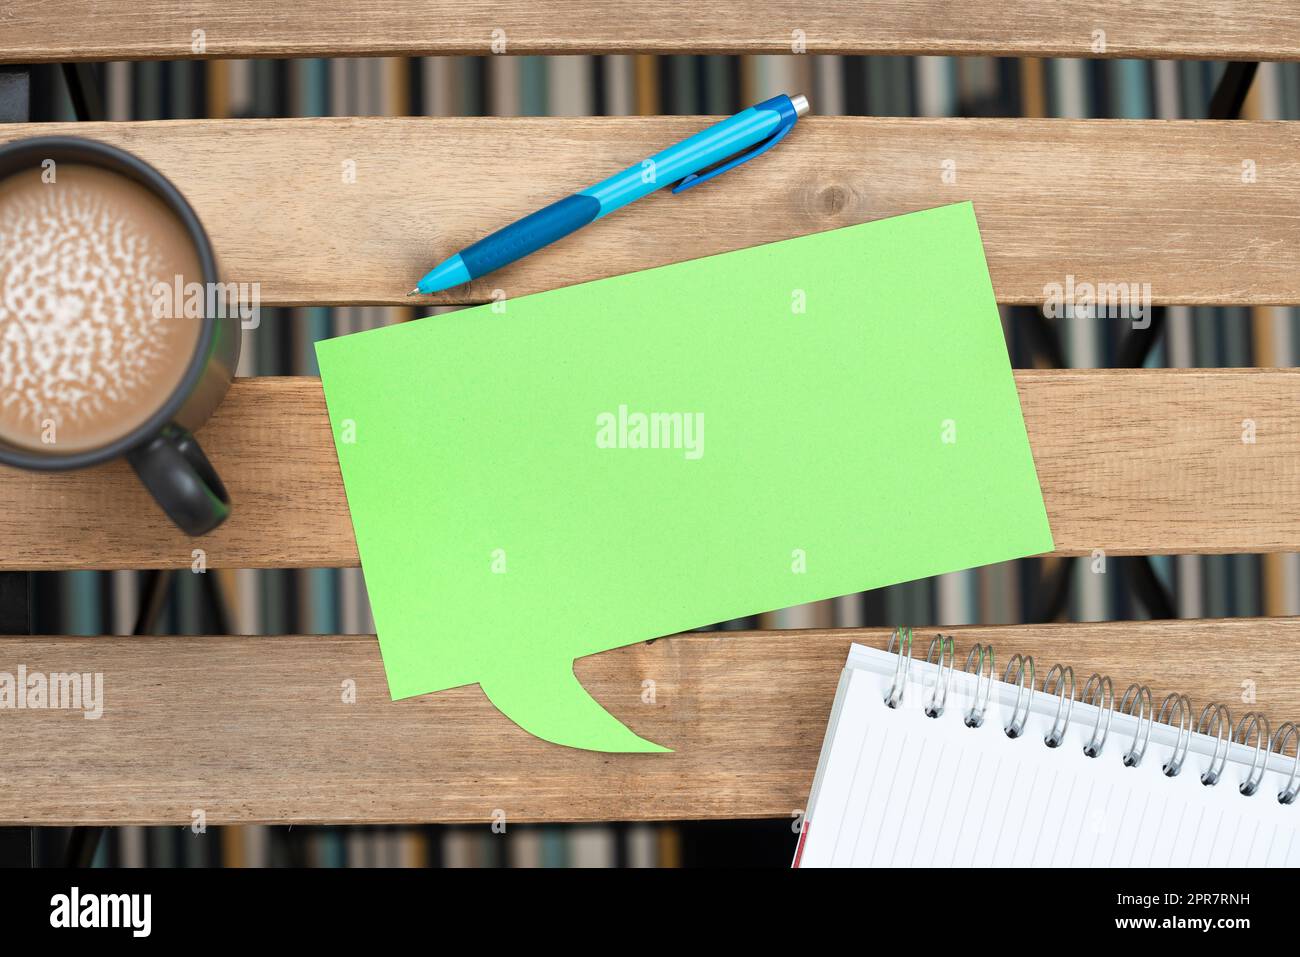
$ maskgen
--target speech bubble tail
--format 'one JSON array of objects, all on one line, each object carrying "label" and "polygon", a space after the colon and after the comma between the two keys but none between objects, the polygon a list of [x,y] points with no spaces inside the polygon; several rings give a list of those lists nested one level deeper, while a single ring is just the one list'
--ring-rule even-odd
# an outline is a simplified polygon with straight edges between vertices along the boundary
[{"label": "speech bubble tail", "polygon": [[494,706],[523,729],[537,737],[556,744],[592,751],[630,753],[668,753],[670,749],[641,738],[606,711],[584,688],[573,673],[571,664],[557,669],[547,663],[517,664],[512,670],[482,678],[479,685]]}]

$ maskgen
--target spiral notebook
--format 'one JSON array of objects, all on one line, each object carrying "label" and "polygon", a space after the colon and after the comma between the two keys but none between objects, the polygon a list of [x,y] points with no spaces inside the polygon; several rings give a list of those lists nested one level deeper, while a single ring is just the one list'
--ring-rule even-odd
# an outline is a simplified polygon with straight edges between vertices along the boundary
[{"label": "spiral notebook", "polygon": [[1184,695],[1153,701],[1148,690],[1135,685],[1118,694],[1106,677],[1077,681],[1069,667],[1056,665],[1043,674],[1030,659],[1012,656],[999,676],[995,650],[979,645],[957,656],[951,638],[936,638],[912,657],[909,634],[902,630],[889,643],[895,653],[853,644],[840,680],[793,861],[795,867],[938,866],[1292,866],[1300,864],[1300,809],[1292,805],[1300,784],[1295,756],[1296,726],[1287,722],[1271,734],[1265,717],[1251,712],[1235,721],[1221,704],[1195,709]]}]

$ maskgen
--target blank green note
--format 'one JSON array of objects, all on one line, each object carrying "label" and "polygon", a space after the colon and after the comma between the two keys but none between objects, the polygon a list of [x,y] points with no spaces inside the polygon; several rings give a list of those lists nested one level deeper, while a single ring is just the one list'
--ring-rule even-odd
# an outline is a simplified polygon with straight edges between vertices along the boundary
[{"label": "blank green note", "polygon": [[[972,206],[958,204],[392,326],[317,344],[322,379],[391,694],[401,698],[477,682],[502,713],[552,743],[606,751],[664,750],[632,733],[586,694],[573,676],[573,658],[716,622],[1051,550],[1053,545]],[[564,256],[563,245],[538,255]]]}]

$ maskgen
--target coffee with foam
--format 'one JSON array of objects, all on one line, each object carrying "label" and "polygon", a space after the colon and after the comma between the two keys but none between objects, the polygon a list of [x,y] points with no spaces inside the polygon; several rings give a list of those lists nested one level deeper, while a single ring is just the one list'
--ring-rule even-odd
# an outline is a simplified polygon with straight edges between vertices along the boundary
[{"label": "coffee with foam", "polygon": [[84,164],[59,163],[50,182],[45,169],[28,169],[0,179],[0,441],[53,456],[101,448],[133,432],[160,408],[181,383],[197,348],[203,320],[172,314],[170,297],[159,298],[161,288],[204,280],[198,254],[183,222],[148,188],[121,174]]}]

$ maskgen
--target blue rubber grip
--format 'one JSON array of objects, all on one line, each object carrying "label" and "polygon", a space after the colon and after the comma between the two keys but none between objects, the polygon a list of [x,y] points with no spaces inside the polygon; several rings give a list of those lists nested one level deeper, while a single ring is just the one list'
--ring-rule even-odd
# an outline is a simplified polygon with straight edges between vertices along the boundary
[{"label": "blue rubber grip", "polygon": [[472,278],[482,276],[526,256],[592,222],[600,212],[600,203],[595,197],[582,194],[573,194],[533,213],[493,233],[462,250],[460,254]]}]

